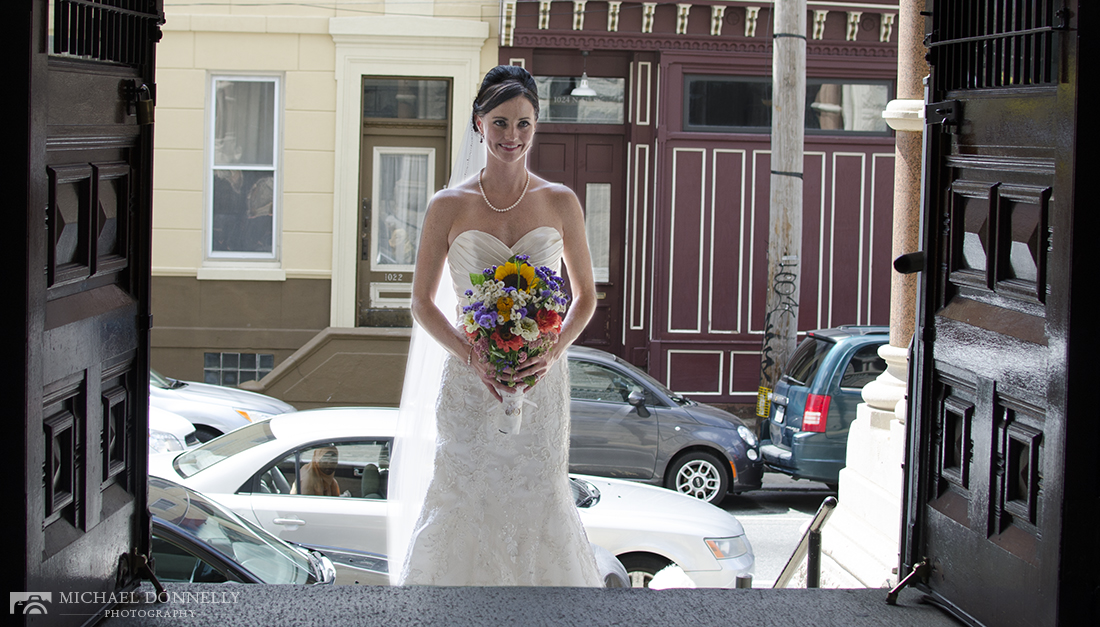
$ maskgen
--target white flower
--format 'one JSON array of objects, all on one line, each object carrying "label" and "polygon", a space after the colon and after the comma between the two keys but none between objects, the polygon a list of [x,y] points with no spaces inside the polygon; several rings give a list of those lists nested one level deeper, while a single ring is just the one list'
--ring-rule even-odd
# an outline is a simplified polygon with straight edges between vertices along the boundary
[{"label": "white flower", "polygon": [[479,326],[475,319],[473,312],[468,312],[463,315],[462,322],[464,326],[467,333],[475,333],[479,328]]},{"label": "white flower", "polygon": [[539,336],[539,330],[536,321],[530,318],[523,318],[514,322],[512,330],[513,334],[519,335],[529,342],[537,340]]}]

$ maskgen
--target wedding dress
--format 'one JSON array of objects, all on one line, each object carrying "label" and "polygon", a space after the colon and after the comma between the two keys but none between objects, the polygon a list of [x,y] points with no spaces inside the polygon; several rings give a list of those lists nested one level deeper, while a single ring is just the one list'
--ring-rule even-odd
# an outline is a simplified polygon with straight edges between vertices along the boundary
[{"label": "wedding dress", "polygon": [[[502,412],[502,405],[493,398],[472,369],[458,359],[447,356],[436,411],[435,463],[422,510],[413,528],[410,547],[397,584],[495,586],[602,586],[593,553],[577,512],[568,478],[569,386],[566,360],[559,360],[543,380],[527,392],[520,433],[501,434],[494,412]],[[560,272],[563,239],[554,227],[539,227],[526,234],[511,249],[488,232],[464,231],[453,241],[447,258],[455,292],[460,295],[470,288],[469,274],[504,262],[514,254],[528,254],[532,265],[546,265]]]}]

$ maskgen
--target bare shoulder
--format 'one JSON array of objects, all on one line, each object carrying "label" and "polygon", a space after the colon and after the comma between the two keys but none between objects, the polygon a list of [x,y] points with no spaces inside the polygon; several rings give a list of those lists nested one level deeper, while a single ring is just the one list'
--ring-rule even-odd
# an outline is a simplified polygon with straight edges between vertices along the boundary
[{"label": "bare shoulder", "polygon": [[[537,178],[537,186],[534,191],[539,191],[545,196],[547,207],[564,222],[582,215],[580,203],[575,193],[566,185]],[[537,177],[533,177],[534,182]]]},{"label": "bare shoulder", "polygon": [[428,206],[427,219],[435,223],[440,223],[449,227],[469,204],[476,199],[480,199],[476,188],[470,189],[468,183],[451,188],[445,188],[435,193],[431,199]]}]

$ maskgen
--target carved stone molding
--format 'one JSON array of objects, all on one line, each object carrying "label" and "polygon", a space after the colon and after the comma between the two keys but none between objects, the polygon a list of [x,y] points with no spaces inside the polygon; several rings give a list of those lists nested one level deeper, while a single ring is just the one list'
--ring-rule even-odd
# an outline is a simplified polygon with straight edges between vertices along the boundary
[{"label": "carved stone molding", "polygon": [[[742,53],[754,53],[771,54],[772,43],[770,39],[722,39],[699,35],[679,36],[674,34],[642,36],[636,34],[616,33],[560,31],[551,32],[543,31],[519,30],[514,35],[514,47],[531,48],[549,48],[603,50],[685,50]],[[815,42],[807,45],[807,54],[828,57],[879,58],[897,58],[896,47],[885,47],[878,43],[854,46],[838,42],[828,44]]]},{"label": "carved stone molding", "polygon": [[657,2],[643,2],[642,33],[652,33],[655,13]]},{"label": "carved stone molding", "polygon": [[817,40],[821,40],[823,37],[827,16],[829,12],[828,10],[814,10],[812,34],[812,39]]},{"label": "carved stone molding", "polygon": [[717,5],[712,5],[711,10],[711,27],[710,31],[712,36],[720,36],[721,34],[722,25],[724,16],[725,6]]},{"label": "carved stone molding", "polygon": [[846,41],[856,41],[860,23],[862,16],[862,12],[856,11],[849,11],[847,14],[847,20]]},{"label": "carved stone molding", "polygon": [[755,6],[745,7],[745,29],[744,33],[745,37],[756,37],[756,27],[761,7]]},{"label": "carved stone molding", "polygon": [[677,34],[686,34],[687,32],[689,18],[692,5],[688,3],[679,3],[677,6],[677,25],[676,30]]},{"label": "carved stone molding", "polygon": [[889,43],[892,33],[892,29],[896,18],[896,14],[885,13],[881,14],[880,31],[880,42],[885,43]]}]

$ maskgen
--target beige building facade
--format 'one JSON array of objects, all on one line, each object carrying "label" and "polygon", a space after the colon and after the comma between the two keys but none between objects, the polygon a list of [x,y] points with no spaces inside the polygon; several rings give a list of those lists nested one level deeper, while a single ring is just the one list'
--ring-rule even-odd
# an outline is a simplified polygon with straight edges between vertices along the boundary
[{"label": "beige building facade", "polygon": [[[303,1],[292,5],[167,0],[158,60],[153,246],[153,367],[172,377],[234,385],[260,379],[274,369],[313,373],[312,387],[285,381],[287,389],[269,389],[290,401],[319,398],[342,403],[397,403],[393,385],[371,394],[339,381],[364,368],[396,370],[404,360],[411,261],[408,255],[419,215],[404,215],[392,205],[410,204],[446,178],[480,77],[496,63],[499,3]],[[306,355],[287,364],[293,354],[307,344],[316,347],[315,363]],[[364,352],[384,355],[381,359],[367,359]]]}]

